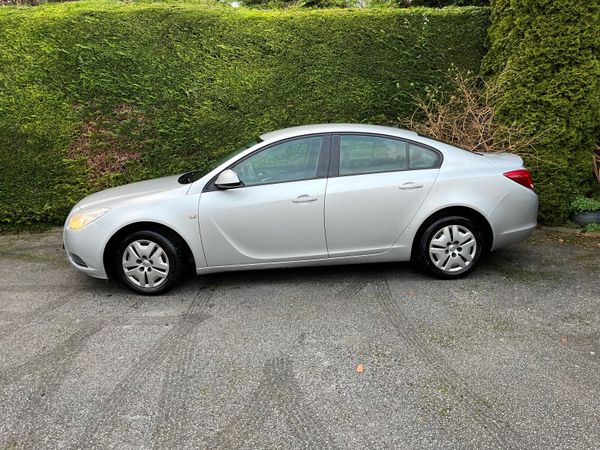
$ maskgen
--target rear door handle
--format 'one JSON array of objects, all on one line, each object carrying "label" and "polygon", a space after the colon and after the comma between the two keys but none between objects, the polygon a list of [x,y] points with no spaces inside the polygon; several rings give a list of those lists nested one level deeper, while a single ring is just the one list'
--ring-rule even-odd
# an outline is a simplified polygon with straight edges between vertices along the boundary
[{"label": "rear door handle", "polygon": [[307,195],[309,194],[302,194],[304,195],[300,195],[295,199],[291,201],[294,203],[305,203],[312,202],[318,200],[318,197]]},{"label": "rear door handle", "polygon": [[422,184],[418,184],[414,182],[407,182],[400,186],[399,187],[400,190],[412,190],[422,188],[425,186]]}]

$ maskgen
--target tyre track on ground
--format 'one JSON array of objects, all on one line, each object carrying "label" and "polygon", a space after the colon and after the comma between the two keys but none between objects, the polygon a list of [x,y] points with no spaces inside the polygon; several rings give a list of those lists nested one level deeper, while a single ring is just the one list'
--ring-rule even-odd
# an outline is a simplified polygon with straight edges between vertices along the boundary
[{"label": "tyre track on ground", "polygon": [[61,367],[66,363],[74,359],[83,349],[91,338],[101,330],[106,324],[97,323],[93,324],[84,324],[85,328],[80,329],[72,334],[65,340],[48,352],[38,354],[24,363],[18,366],[9,368],[0,374],[0,387],[5,387],[24,378],[25,376],[44,371],[51,371],[55,367]]},{"label": "tyre track on ground", "polygon": [[321,423],[316,419],[316,415],[304,397],[294,373],[291,360],[287,357],[275,357],[267,361],[264,366],[261,379],[257,388],[252,394],[249,400],[235,417],[213,436],[207,447],[224,449],[237,448],[241,447],[255,436],[259,436],[260,431],[271,414],[276,411],[283,416],[292,434],[298,442],[301,448],[309,448],[332,449],[336,448],[333,440]]},{"label": "tyre track on ground", "polygon": [[23,327],[45,315],[62,307],[75,300],[74,295],[73,294],[77,291],[75,289],[71,289],[54,299],[45,303],[33,309],[33,310],[21,313],[8,324],[1,328],[0,329],[0,340],[4,339],[18,331]]},{"label": "tyre track on ground", "polygon": [[170,354],[166,364],[166,373],[163,383],[158,407],[159,415],[153,435],[153,448],[182,448],[185,440],[185,434],[188,430],[187,424],[190,419],[190,400],[197,391],[197,380],[191,379],[190,374],[195,352],[197,345],[194,337],[199,330],[195,329],[187,336],[180,349]]},{"label": "tyre track on ground", "polygon": [[[28,377],[32,378],[32,383],[38,384],[28,396],[25,401],[18,404],[20,413],[11,412],[12,424],[18,427],[32,425],[37,426],[48,417],[47,408],[52,399],[60,389],[65,379],[72,368],[74,362],[88,344],[91,339],[105,327],[107,323],[95,323],[93,324],[84,324],[85,328],[78,330],[49,352],[37,355],[23,364],[0,374],[0,398],[2,398],[10,386]],[[17,436],[13,436],[6,442],[22,442],[25,448],[38,448],[37,442],[41,437],[27,428],[19,432]],[[10,405],[3,401],[0,410],[0,417],[9,417],[4,412],[5,408]],[[16,406],[12,402],[11,407]]]},{"label": "tyre track on ground", "polygon": [[428,365],[437,379],[448,388],[449,395],[453,396],[456,402],[467,408],[470,412],[469,417],[479,425],[496,441],[496,445],[500,448],[522,448],[524,441],[520,434],[510,423],[505,421],[487,405],[487,401],[476,393],[462,380],[462,376],[458,373],[446,362],[442,356],[436,353],[422,337],[403,313],[401,309],[394,300],[389,287],[387,278],[385,275],[375,283],[376,299],[380,307],[385,314],[388,321],[394,330],[411,349],[418,358]]},{"label": "tyre track on ground", "polygon": [[206,448],[228,449],[238,447],[240,447],[256,434],[260,431],[274,407],[271,396],[274,382],[273,371],[268,362],[264,367],[261,379],[257,388],[251,395],[250,399],[241,409],[238,414],[213,436]]},{"label": "tyre track on ground", "polygon": [[283,413],[290,429],[303,448],[318,448],[322,449],[327,448],[334,449],[333,440],[328,434],[321,422],[317,420],[314,412],[305,398],[293,370],[292,361],[286,357],[280,357],[269,361],[272,367],[271,372],[275,374],[279,382],[277,385],[279,395],[275,395],[276,408]]},{"label": "tyre track on ground", "polygon": [[[41,292],[42,293],[70,290],[74,293],[88,294],[92,293],[97,295],[111,293],[117,291],[116,284],[112,283],[108,280],[92,278],[82,274],[81,280],[76,280],[72,283],[66,284],[61,283],[29,284],[19,284],[7,285],[2,287],[2,293],[24,293],[28,294]],[[80,286],[74,288],[74,284]],[[74,272],[73,272],[74,275],[80,275]]]},{"label": "tyre track on ground", "polygon": [[337,298],[344,299],[348,297],[351,297],[360,293],[370,282],[368,279],[356,279],[347,284],[343,288],[336,292],[335,297]]},{"label": "tyre track on ground", "polygon": [[22,246],[8,249],[4,251],[0,251],[0,254],[8,252],[19,252],[37,250],[50,250],[48,249],[56,250],[65,256],[64,250],[59,242],[52,244],[38,244],[31,246]]},{"label": "tyre track on ground", "polygon": [[[135,392],[138,387],[143,384],[147,377],[161,368],[170,357],[182,356],[182,351],[186,346],[188,341],[198,326],[211,317],[204,312],[215,290],[213,287],[203,287],[201,291],[190,304],[187,309],[169,331],[165,333],[151,349],[139,357],[134,364],[121,379],[114,388],[101,403],[101,411],[88,424],[78,442],[73,448],[98,447],[104,446],[95,442],[99,431],[108,432],[119,427],[122,423],[120,417],[131,403],[130,392]],[[173,377],[167,377],[166,381],[167,386],[162,389],[172,391]],[[191,352],[184,352],[184,358],[190,357]],[[184,366],[189,363],[184,361]]]}]

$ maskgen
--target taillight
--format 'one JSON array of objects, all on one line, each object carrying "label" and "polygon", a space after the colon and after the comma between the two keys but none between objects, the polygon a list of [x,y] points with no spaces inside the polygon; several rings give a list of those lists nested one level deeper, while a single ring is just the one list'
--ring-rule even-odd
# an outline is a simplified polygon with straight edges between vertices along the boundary
[{"label": "taillight", "polygon": [[525,187],[533,190],[534,188],[532,177],[530,172],[526,169],[519,169],[511,171],[504,173],[504,176],[520,184]]}]

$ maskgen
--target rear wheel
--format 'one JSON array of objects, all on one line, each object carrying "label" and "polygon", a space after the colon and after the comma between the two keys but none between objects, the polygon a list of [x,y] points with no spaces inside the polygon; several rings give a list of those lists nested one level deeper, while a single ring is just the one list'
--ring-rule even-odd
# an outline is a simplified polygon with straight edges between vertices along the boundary
[{"label": "rear wheel", "polygon": [[163,293],[170,289],[179,282],[184,272],[185,266],[184,250],[177,238],[152,231],[137,231],[124,238],[119,244],[115,257],[115,264],[120,280],[130,289],[138,293],[149,295],[155,295]]},{"label": "rear wheel", "polygon": [[417,260],[419,264],[423,269],[439,278],[450,279],[463,277],[472,271],[476,266],[483,253],[484,245],[482,234],[478,226],[471,220],[460,216],[441,217],[428,226],[423,233],[419,242]]}]

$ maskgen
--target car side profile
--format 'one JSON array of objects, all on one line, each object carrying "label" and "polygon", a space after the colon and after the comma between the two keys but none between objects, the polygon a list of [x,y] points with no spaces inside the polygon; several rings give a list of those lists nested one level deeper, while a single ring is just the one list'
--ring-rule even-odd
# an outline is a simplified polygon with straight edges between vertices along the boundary
[{"label": "car side profile", "polygon": [[191,266],[198,274],[237,270],[317,265],[362,263],[411,260],[436,277],[450,279],[464,276],[474,269],[483,254],[526,238],[536,227],[538,202],[530,175],[517,155],[474,153],[402,129],[358,124],[324,124],[289,128],[264,134],[255,142],[229,153],[209,170],[139,182],[98,192],[81,200],[71,211],[64,226],[64,243],[69,261],[77,269],[95,278],[118,278],[129,288],[141,294],[159,294],[174,286]]}]

